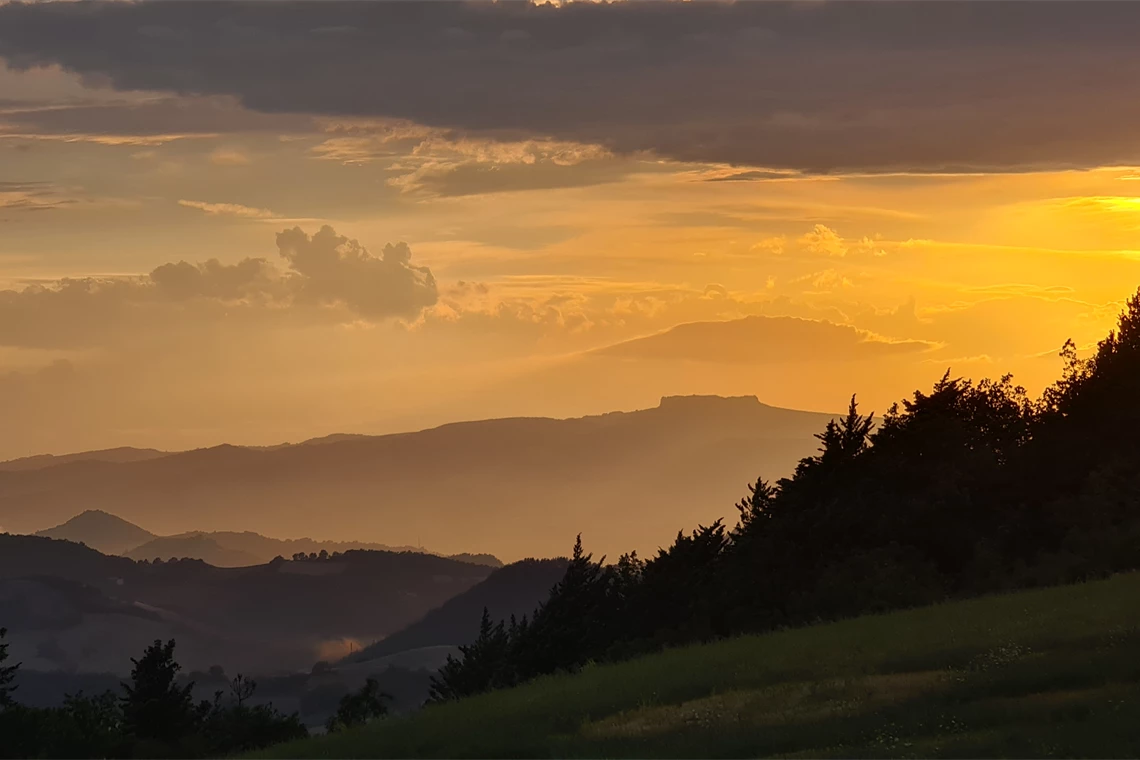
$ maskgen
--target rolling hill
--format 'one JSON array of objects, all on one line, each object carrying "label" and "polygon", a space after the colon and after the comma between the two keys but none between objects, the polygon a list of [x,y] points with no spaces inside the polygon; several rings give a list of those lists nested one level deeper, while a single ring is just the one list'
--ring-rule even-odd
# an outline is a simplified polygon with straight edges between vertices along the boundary
[{"label": "rolling hill", "polygon": [[1130,757],[1140,745],[1140,609],[1133,601],[1140,592],[1140,573],[1091,583],[984,598],[676,649],[614,665],[589,667],[577,674],[550,677],[337,734],[269,748],[257,757]]},{"label": "rolling hill", "polygon": [[303,444],[259,450],[225,445],[133,462],[78,461],[34,470],[0,472],[0,524],[13,531],[34,531],[73,516],[75,504],[106,510],[162,533],[263,530],[269,524],[277,533],[416,545],[426,538],[437,552],[486,552],[508,559],[566,554],[580,531],[590,551],[613,556],[632,549],[648,554],[673,538],[671,526],[696,524],[735,514],[732,506],[757,476],[772,478],[788,474],[800,458],[816,450],[815,435],[831,415],[774,408],[751,397],[666,397],[657,408],[565,420],[526,418],[459,423],[414,433],[367,437],[334,437],[319,445]]},{"label": "rolling hill", "polygon": [[531,560],[513,563],[495,571],[478,584],[448,600],[410,625],[367,647],[350,657],[351,661],[362,662],[428,647],[452,647],[469,644],[477,638],[482,611],[487,609],[493,620],[505,620],[514,615],[517,619],[530,614],[548,597],[550,590],[566,573],[567,560]]},{"label": "rolling hill", "polygon": [[176,636],[185,667],[206,667],[215,664],[258,671],[307,668],[318,659],[342,655],[350,642],[378,640],[403,628],[486,578],[494,568],[418,553],[350,551],[334,558],[298,561],[284,560],[242,568],[217,568],[195,559],[150,564],[102,554],[82,544],[40,537],[0,534],[0,621],[15,620],[21,625],[10,624],[15,659],[35,660],[42,645],[61,652],[55,660],[69,660],[86,671],[129,667],[129,659],[155,638]]}]

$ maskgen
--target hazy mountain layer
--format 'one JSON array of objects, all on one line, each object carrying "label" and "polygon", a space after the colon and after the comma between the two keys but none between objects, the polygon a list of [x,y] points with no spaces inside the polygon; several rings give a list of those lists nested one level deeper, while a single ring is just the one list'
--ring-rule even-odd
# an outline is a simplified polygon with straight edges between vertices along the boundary
[{"label": "hazy mountain layer", "polygon": [[821,430],[829,415],[768,407],[753,398],[671,397],[654,409],[565,420],[527,418],[458,423],[416,433],[334,439],[321,445],[299,445],[260,450],[225,445],[128,463],[90,461],[20,472],[0,472],[0,524],[10,530],[32,531],[71,517],[77,505],[106,510],[165,534],[189,531],[257,531],[361,541],[375,540],[417,546],[425,543],[442,552],[479,551],[506,558],[565,555],[580,531],[590,551],[614,555],[634,548],[649,553],[672,540],[676,527],[736,516],[732,505],[758,475],[773,478],[789,473],[798,459],[816,450],[813,434]]},{"label": "hazy mountain layer", "polygon": [[35,535],[43,537],[66,540],[83,544],[104,554],[122,554],[135,547],[157,538],[155,534],[112,514],[99,510],[88,510],[54,527],[39,531]]},{"label": "hazy mountain layer", "polygon": [[[82,543],[105,554],[118,554],[139,560],[198,559],[217,567],[240,567],[268,563],[277,557],[291,558],[296,554],[342,553],[354,550],[431,553],[420,547],[403,546],[395,547],[376,543],[356,541],[335,542],[310,539],[277,539],[250,532],[221,531],[208,533],[196,531],[170,536],[158,536],[116,516],[100,510],[88,510],[56,527],[39,531],[35,535]],[[450,557],[459,561],[501,568],[502,562],[492,555],[463,553]]]}]

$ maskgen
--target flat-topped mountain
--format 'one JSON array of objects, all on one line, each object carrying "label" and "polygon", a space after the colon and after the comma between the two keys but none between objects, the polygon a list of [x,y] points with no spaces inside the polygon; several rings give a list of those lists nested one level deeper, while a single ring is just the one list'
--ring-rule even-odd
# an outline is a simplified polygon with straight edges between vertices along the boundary
[{"label": "flat-topped mountain", "polygon": [[570,419],[516,418],[456,423],[418,432],[377,436],[332,437],[319,445],[302,444],[259,450],[228,445],[167,455],[150,460],[118,463],[96,461],[0,474],[0,524],[13,531],[38,530],[73,516],[76,505],[110,511],[159,533],[266,530],[285,535],[319,535],[333,539],[415,546],[428,542],[438,552],[488,552],[505,559],[565,555],[580,532],[591,552],[614,555],[633,548],[647,553],[672,540],[677,526],[735,517],[734,504],[757,477],[776,478],[790,473],[798,459],[815,451],[815,438],[831,415],[770,407],[751,397],[668,397],[656,408]]}]

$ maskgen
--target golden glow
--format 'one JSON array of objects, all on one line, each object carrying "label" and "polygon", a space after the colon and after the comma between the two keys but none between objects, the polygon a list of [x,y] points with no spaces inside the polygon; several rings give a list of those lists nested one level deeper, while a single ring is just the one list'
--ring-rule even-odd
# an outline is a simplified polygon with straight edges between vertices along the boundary
[{"label": "golden glow", "polygon": [[[225,135],[33,135],[0,132],[0,199],[3,350],[0,354],[6,424],[0,456],[123,445],[177,448],[220,443],[269,443],[338,431],[383,432],[460,419],[515,414],[569,415],[654,405],[661,395],[680,393],[756,394],[767,403],[818,410],[839,410],[853,391],[878,410],[946,371],[977,377],[1011,371],[1035,392],[1059,373],[1056,352],[1068,337],[1088,347],[1111,328],[1120,304],[1140,283],[1140,198],[1128,193],[1140,171],[1131,167],[1031,173],[805,175],[763,168],[669,163],[650,156],[619,156],[598,146],[534,139],[461,139],[409,123],[322,122],[310,133],[249,132]],[[413,266],[430,268],[439,299],[425,310],[382,318],[328,299],[312,302],[278,255],[274,234],[297,224],[311,235],[326,223],[378,256],[387,243],[408,242]],[[779,331],[760,333],[750,359],[726,338],[723,357],[617,358],[595,350],[695,321],[730,322],[748,317],[796,317],[823,325],[819,356],[804,362]],[[122,297],[123,286],[170,262],[235,264],[248,257],[267,259],[275,286],[220,299],[160,296],[153,288]],[[900,350],[866,352],[855,342],[867,334]],[[97,287],[66,290],[63,280],[99,277]],[[850,345],[827,325],[853,327]],[[348,293],[353,282],[327,280],[322,285]]]}]

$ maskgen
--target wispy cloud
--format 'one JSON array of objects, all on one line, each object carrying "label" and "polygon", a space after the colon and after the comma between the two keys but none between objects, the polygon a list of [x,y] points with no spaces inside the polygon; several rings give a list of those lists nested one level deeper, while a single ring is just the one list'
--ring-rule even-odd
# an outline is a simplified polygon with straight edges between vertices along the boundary
[{"label": "wispy cloud", "polygon": [[177,202],[184,207],[198,210],[212,216],[227,216],[250,219],[280,219],[279,215],[267,209],[261,209],[233,203],[214,203],[182,199]]}]

